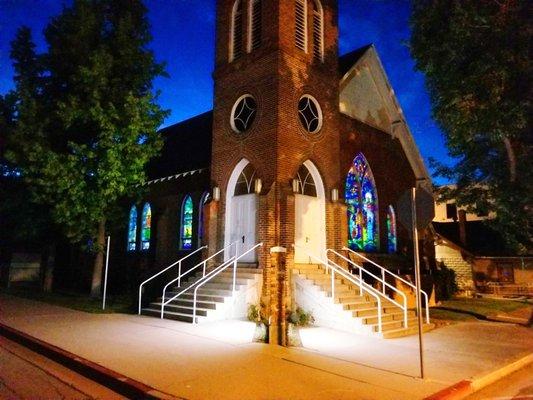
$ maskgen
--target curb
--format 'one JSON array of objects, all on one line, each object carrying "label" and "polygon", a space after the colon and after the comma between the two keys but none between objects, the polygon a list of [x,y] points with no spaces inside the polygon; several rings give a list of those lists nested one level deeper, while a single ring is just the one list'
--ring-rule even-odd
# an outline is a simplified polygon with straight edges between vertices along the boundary
[{"label": "curb", "polygon": [[4,324],[0,322],[0,335],[1,335],[74,371],[128,398],[147,400],[179,400],[180,398],[170,395],[133,379],[69,352]]},{"label": "curb", "polygon": [[531,353],[515,361],[485,375],[471,380],[464,380],[457,383],[431,395],[429,397],[425,397],[424,400],[460,400],[471,394],[480,390],[507,376],[532,363],[533,363],[533,353]]}]

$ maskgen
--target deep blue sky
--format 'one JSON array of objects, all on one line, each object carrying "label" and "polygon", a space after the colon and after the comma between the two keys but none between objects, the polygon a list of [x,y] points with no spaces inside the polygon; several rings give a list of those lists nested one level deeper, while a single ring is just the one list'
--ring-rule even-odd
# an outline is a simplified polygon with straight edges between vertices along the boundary
[{"label": "deep blue sky", "polygon": [[[157,79],[155,86],[162,91],[160,102],[163,107],[172,111],[165,122],[166,126],[208,110],[212,108],[213,83],[211,78],[214,62],[214,22],[215,0],[144,0],[148,7],[154,41],[152,45],[158,60],[166,62],[170,79]],[[431,118],[429,99],[425,89],[423,75],[414,71],[414,64],[404,43],[409,37],[408,21],[410,12],[410,0],[339,0],[340,55],[369,43],[374,43],[418,145],[427,165],[428,156],[446,161],[448,159],[440,130]],[[17,28],[23,24],[32,28],[35,40],[40,50],[45,49],[41,32],[50,16],[57,14],[68,0],[0,0],[0,94],[4,93],[13,87],[11,62],[9,58],[9,47]]]}]

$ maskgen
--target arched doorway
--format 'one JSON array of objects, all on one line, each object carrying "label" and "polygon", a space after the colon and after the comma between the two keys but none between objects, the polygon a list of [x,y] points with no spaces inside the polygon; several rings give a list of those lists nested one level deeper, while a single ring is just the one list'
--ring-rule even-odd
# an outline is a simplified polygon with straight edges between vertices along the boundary
[{"label": "arched doorway", "polygon": [[[250,164],[248,160],[244,159],[237,164],[230,177],[226,192],[225,240],[225,246],[237,241],[237,248],[238,254],[242,254],[251,248],[256,244],[257,196],[254,191],[254,184],[256,177],[256,172],[254,167]],[[239,261],[246,262],[257,262],[257,257],[256,252],[250,252]],[[230,258],[232,254],[226,251],[225,259]]]},{"label": "arched doorway", "polygon": [[325,192],[323,182],[317,169],[311,161],[307,160],[300,166],[296,177],[295,192],[295,263],[312,263],[317,261],[311,259],[307,252],[322,258],[325,248]]}]

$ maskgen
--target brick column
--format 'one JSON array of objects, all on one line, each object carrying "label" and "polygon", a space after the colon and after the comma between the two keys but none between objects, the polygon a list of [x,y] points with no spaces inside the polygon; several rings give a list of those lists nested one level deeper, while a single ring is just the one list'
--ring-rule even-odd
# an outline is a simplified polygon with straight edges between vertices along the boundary
[{"label": "brick column", "polygon": [[215,253],[218,249],[219,238],[218,229],[219,225],[218,222],[219,212],[219,207],[220,201],[215,201],[213,200],[204,206],[204,212],[203,216],[204,220],[204,230],[205,228],[203,243],[202,244],[208,245],[208,250],[203,252],[203,258],[207,258],[206,255],[210,255]]}]

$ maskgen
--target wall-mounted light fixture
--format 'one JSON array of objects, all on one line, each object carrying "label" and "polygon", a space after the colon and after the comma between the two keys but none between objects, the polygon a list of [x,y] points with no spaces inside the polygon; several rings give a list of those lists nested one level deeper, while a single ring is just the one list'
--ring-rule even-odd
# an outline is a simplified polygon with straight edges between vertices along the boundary
[{"label": "wall-mounted light fixture", "polygon": [[256,194],[260,194],[262,189],[262,180],[260,178],[256,178],[254,182],[254,190]]},{"label": "wall-mounted light fixture", "polygon": [[293,193],[299,193],[299,182],[296,178],[292,180],[292,187]]},{"label": "wall-mounted light fixture", "polygon": [[331,191],[331,201],[333,202],[337,202],[339,199],[339,195],[338,190],[337,188],[333,188]]},{"label": "wall-mounted light fixture", "polygon": [[215,201],[219,201],[220,199],[220,188],[218,186],[214,186],[212,192],[213,200]]}]

